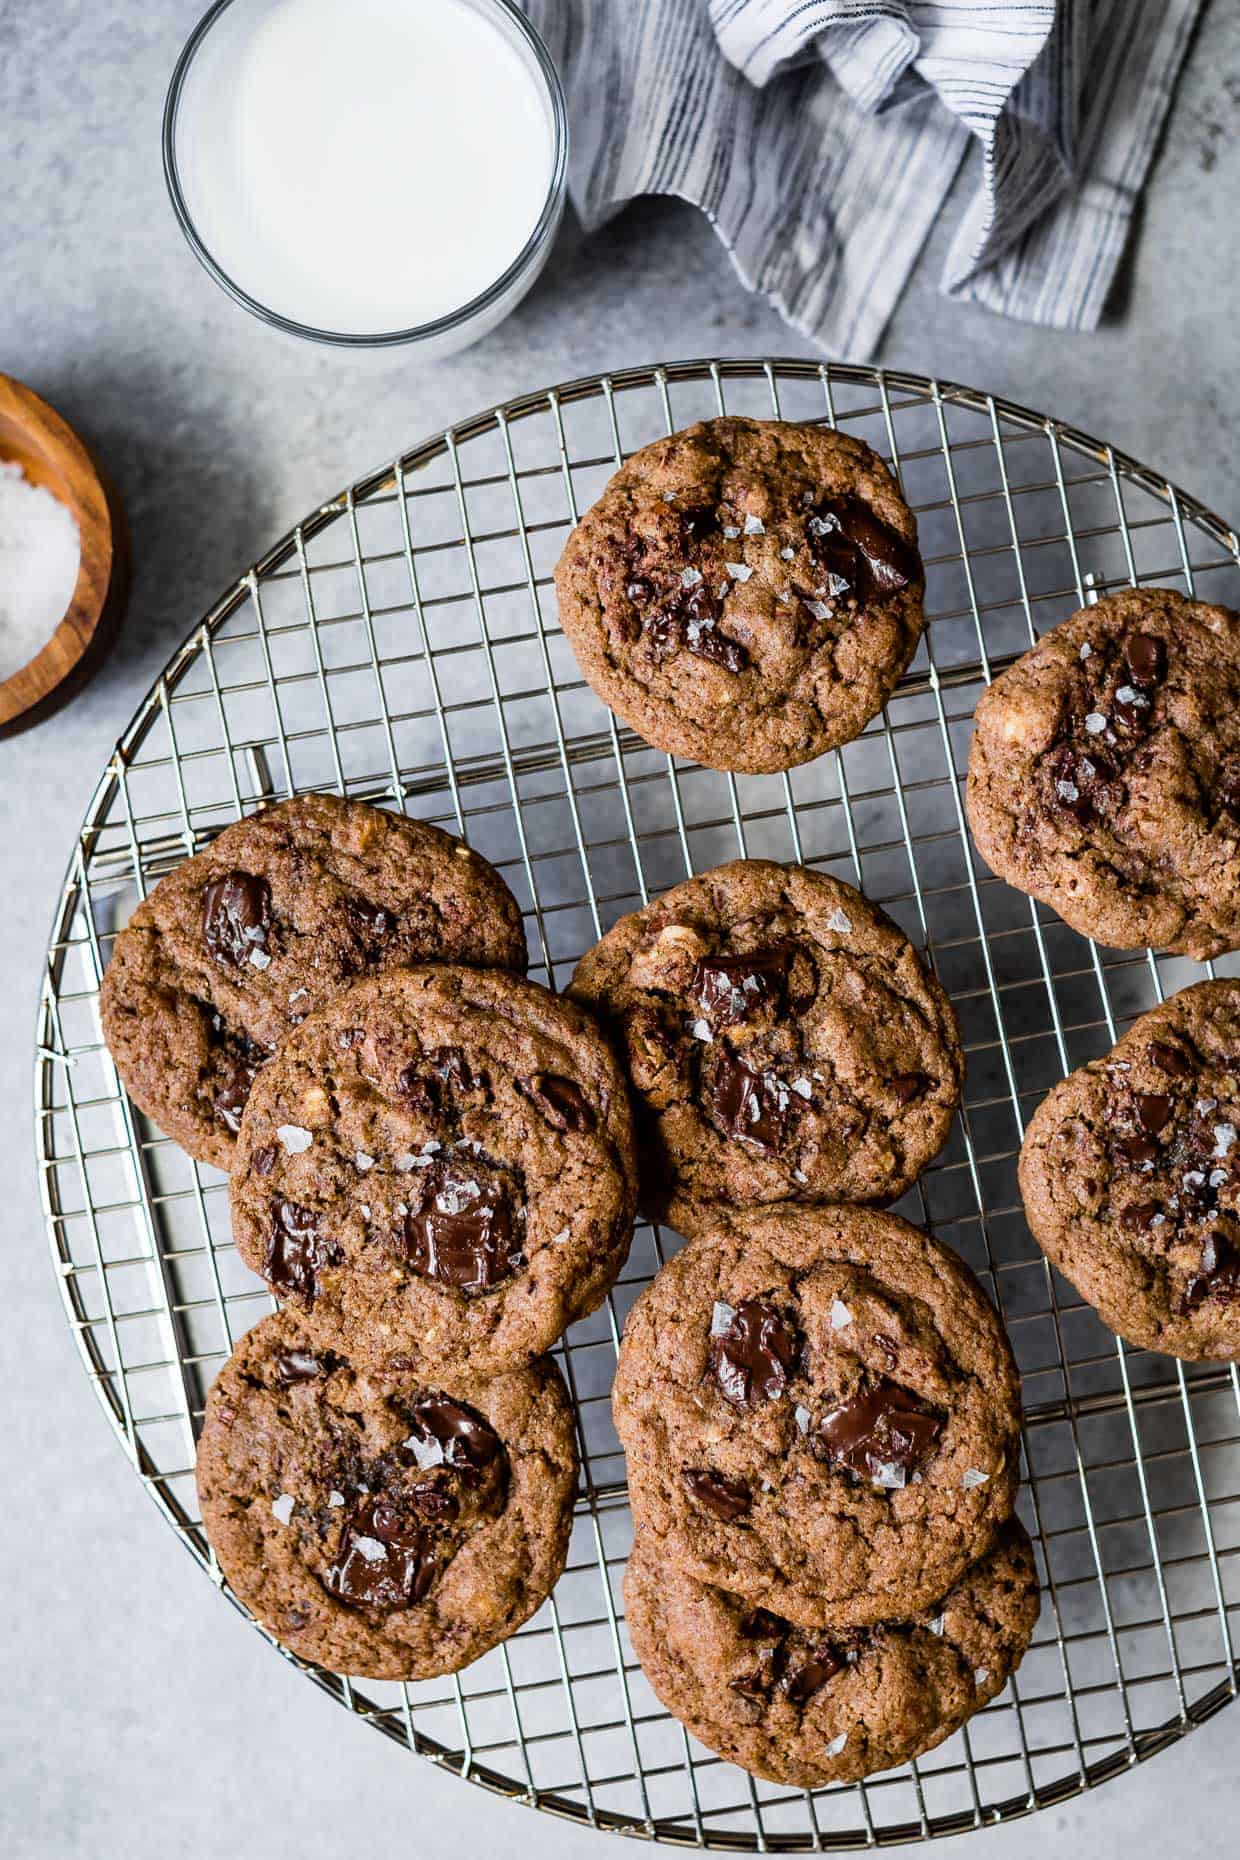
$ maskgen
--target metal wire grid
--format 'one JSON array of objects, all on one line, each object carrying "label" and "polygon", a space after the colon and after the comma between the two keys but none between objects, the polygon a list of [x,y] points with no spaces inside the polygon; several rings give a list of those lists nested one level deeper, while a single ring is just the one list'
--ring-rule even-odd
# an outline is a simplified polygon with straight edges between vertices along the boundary
[{"label": "metal wire grid", "polygon": [[[983,1278],[1005,1317],[1022,1370],[1026,1406],[1024,1514],[1037,1543],[1045,1600],[1036,1643],[1002,1697],[923,1761],[852,1787],[802,1793],[758,1782],[697,1746],[659,1706],[632,1658],[619,1589],[631,1529],[607,1393],[624,1314],[677,1237],[641,1227],[623,1278],[603,1310],[571,1331],[558,1354],[577,1402],[584,1469],[568,1569],[551,1601],[517,1637],[454,1679],[391,1687],[307,1669],[318,1683],[394,1739],[491,1788],[581,1821],[681,1844],[766,1851],[834,1850],[960,1831],[1059,1801],[1157,1751],[1235,1696],[1240,1585],[1240,1381],[1235,1368],[1188,1366],[1119,1345],[1046,1264],[1022,1224],[1014,1160],[1025,1117],[1058,1076],[1109,1046],[1134,1015],[1203,972],[1185,960],[1102,951],[986,874],[970,851],[960,800],[973,708],[984,681],[1082,601],[1129,582],[1165,583],[1240,605],[1237,535],[1165,481],[1100,442],[992,397],[913,376],[801,361],[719,361],[635,369],[523,398],[444,433],[313,513],[224,595],[149,692],[101,778],[74,849],[48,951],[36,1064],[37,1139],[49,1236],[71,1324],[104,1408],[150,1494],[216,1583],[224,1586],[199,1525],[191,1468],[206,1387],[236,1339],[271,1303],[231,1246],[224,1178],[185,1157],[129,1106],[100,1040],[95,997],[113,934],[154,880],[229,821],[276,795],[321,786],[397,806],[460,831],[502,868],[525,908],[535,974],[555,985],[613,919],[685,875],[737,854],[797,858],[860,883],[926,950],[957,1004],[968,1056],[967,1102],[947,1150],[900,1208],[953,1244]],[[667,759],[615,722],[585,686],[555,621],[550,571],[570,525],[625,455],[658,434],[722,410],[838,422],[889,456],[917,513],[928,574],[928,637],[885,713],[853,744],[785,777],[732,777]]]}]

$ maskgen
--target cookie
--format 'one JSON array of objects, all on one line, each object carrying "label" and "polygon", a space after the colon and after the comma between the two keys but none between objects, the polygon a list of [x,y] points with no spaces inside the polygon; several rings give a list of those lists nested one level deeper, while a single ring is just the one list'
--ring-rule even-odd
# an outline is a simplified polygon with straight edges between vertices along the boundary
[{"label": "cookie", "polygon": [[577,1473],[572,1410],[561,1378],[547,1358],[487,1381],[466,1372],[421,1376],[368,1369],[325,1347],[294,1312],[265,1318],[242,1339],[209,1393],[197,1457],[197,1482],[204,1527],[232,1590],[266,1628],[300,1656],[349,1675],[383,1679],[419,1679],[458,1670],[513,1633],[545,1600],[565,1566]]},{"label": "cookie", "polygon": [[1038,1580],[1029,1536],[1014,1518],[1003,1527],[993,1548],[966,1572],[942,1600],[901,1619],[835,1632],[800,1628],[722,1588],[701,1583],[684,1572],[650,1532],[639,1534],[624,1577],[625,1612],[630,1637],[648,1681],[663,1704],[709,1749],[763,1778],[801,1788],[852,1781],[905,1762],[937,1746],[1002,1690],[1030,1642],[1039,1612]]},{"label": "cookie", "polygon": [[1240,1358],[1240,979],[1197,983],[1141,1017],[1108,1054],[1076,1070],[1049,1093],[1028,1125],[1020,1157],[1019,1180],[1029,1226],[1040,1247],[1112,1329],[1133,1344],[1191,1360]]},{"label": "cookie", "polygon": [[1149,945],[1205,959],[1240,946],[1240,615],[1160,589],[1130,589],[1077,612],[999,677],[978,703],[967,785],[967,815],[978,849],[997,876],[1053,908],[1074,930],[1114,948]]},{"label": "cookie", "polygon": [[1018,1478],[1020,1403],[1016,1369],[1000,1321],[971,1273],[951,1251],[895,1216],[870,1210],[782,1208],[751,1212],[690,1242],[641,1294],[626,1324],[613,1392],[613,1416],[627,1458],[630,1499],[638,1527],[653,1532],[684,1571],[804,1627],[861,1625],[918,1612],[939,1598],[988,1547],[1011,1512]]},{"label": "cookie", "polygon": [[125,1088],[136,1105],[192,1156],[228,1171],[246,1100],[257,1073],[293,1028],[363,973],[414,963],[447,962],[524,970],[527,952],[519,907],[498,874],[480,855],[428,824],[332,795],[308,793],[227,826],[209,846],[161,880],[118,936],[99,996],[104,1036]]},{"label": "cookie", "polygon": [[903,1194],[946,1140],[961,1093],[964,1061],[952,1004],[897,926],[851,886],[801,866],[738,860],[683,883],[643,910],[621,919],[578,965],[570,992],[608,1025],[634,1088],[639,1129],[643,1207],[691,1234],[720,1207],[777,1202],[887,1202]]},{"label": "cookie", "polygon": [[652,745],[719,769],[758,772],[789,769],[855,737],[881,708],[914,654],[923,626],[924,577],[914,521],[886,464],[864,442],[826,427],[728,417],[706,421],[642,448],[621,467],[570,536],[555,572],[560,618],[586,679],[609,707]]},{"label": "cookie", "polygon": [[467,1363],[473,1374],[491,1374],[548,1349],[568,1325],[601,1303],[628,1253],[636,1192],[632,1129],[625,1084],[605,1040],[582,1010],[521,978],[493,971],[433,967],[398,971],[361,981],[296,1030],[256,1081],[243,1120],[230,1190],[234,1234],[242,1257],[281,1298],[314,1313],[319,1329],[342,1340],[352,1356]]}]

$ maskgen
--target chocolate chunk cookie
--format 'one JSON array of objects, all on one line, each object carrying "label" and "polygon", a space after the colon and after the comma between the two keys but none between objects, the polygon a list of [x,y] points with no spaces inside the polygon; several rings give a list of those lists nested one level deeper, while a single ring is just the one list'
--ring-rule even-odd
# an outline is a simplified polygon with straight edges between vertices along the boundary
[{"label": "chocolate chunk cookie", "polygon": [[897,1217],[869,1210],[780,1207],[751,1213],[694,1240],[663,1269],[629,1313],[614,1386],[612,1412],[627,1458],[631,1504],[639,1528],[653,1531],[687,1574],[735,1593],[801,1626],[857,1626],[916,1613],[938,1599],[988,1547],[1011,1512],[1018,1476],[1020,1404],[1016,1371],[1002,1325],[972,1275],[955,1254]]},{"label": "chocolate chunk cookie", "polygon": [[587,679],[605,703],[652,745],[720,769],[757,772],[788,769],[856,736],[883,705],[912,657],[923,629],[924,578],[914,520],[884,462],[860,440],[823,427],[729,417],[709,420],[644,447],[619,470],[572,533],[555,572],[561,622]]},{"label": "chocolate chunk cookie", "polygon": [[1048,1094],[1028,1126],[1021,1152],[1019,1179],[1029,1225],[1041,1248],[1113,1330],[1136,1345],[1192,1360],[1240,1357],[1240,979],[1200,982],[1140,1018],[1106,1057],[1080,1067]]},{"label": "chocolate chunk cookie", "polygon": [[603,1037],[582,1010],[528,981],[497,972],[435,967],[398,971],[361,981],[296,1030],[257,1080],[245,1113],[230,1187],[234,1232],[242,1257],[281,1297],[310,1312],[358,1358],[467,1363],[473,1374],[491,1374],[547,1349],[570,1322],[596,1308],[618,1275],[630,1243],[635,1193],[632,1130],[625,1083]]},{"label": "chocolate chunk cookie", "polygon": [[894,1200],[908,1188],[946,1140],[961,1092],[964,1062],[951,1002],[898,927],[851,886],[800,866],[739,860],[683,883],[643,910],[620,920],[578,966],[570,992],[608,1024],[637,1094],[643,1207],[692,1234],[718,1205]]},{"label": "chocolate chunk cookie", "polygon": [[446,962],[524,970],[527,955],[519,907],[493,867],[461,843],[430,825],[337,796],[312,793],[275,805],[227,827],[210,846],[162,879],[119,934],[102,986],[100,1004],[104,1035],[125,1088],[143,1112],[194,1157],[229,1170],[244,1107],[255,1076],[290,1031],[362,973],[415,963]]},{"label": "chocolate chunk cookie", "polygon": [[660,1701],[708,1748],[763,1778],[804,1788],[854,1780],[908,1761],[939,1744],[1001,1691],[1029,1645],[1039,1612],[1038,1584],[1031,1543],[1015,1519],[1003,1526],[994,1548],[968,1570],[942,1600],[914,1614],[866,1627],[828,1631],[800,1627],[685,1573],[651,1533],[639,1533],[623,1585],[631,1642]]},{"label": "chocolate chunk cookie", "polygon": [[1073,929],[1115,948],[1150,945],[1205,959],[1240,946],[1240,615],[1160,589],[1129,589],[1078,612],[996,679],[977,707],[967,789],[968,817],[979,851],[1000,878],[1054,908]]},{"label": "chocolate chunk cookie", "polygon": [[513,1633],[545,1600],[565,1566],[577,1469],[572,1410],[560,1375],[546,1358],[486,1382],[469,1373],[382,1373],[327,1348],[296,1313],[267,1317],[242,1339],[210,1392],[196,1460],[203,1524],[233,1591],[278,1639],[305,1658],[353,1676],[417,1680],[458,1669]]}]

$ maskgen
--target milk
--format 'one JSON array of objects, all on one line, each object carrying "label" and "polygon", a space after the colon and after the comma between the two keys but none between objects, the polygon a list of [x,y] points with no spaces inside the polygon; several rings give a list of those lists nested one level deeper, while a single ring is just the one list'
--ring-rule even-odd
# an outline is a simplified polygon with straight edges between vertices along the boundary
[{"label": "milk", "polygon": [[188,68],[176,121],[176,159],[183,197],[201,243],[222,271],[258,304],[296,323],[339,334],[371,335],[409,329],[457,311],[494,285],[524,249],[548,200],[555,162],[554,123],[548,90],[528,51],[495,22],[493,12],[461,0],[235,0],[208,30]]}]

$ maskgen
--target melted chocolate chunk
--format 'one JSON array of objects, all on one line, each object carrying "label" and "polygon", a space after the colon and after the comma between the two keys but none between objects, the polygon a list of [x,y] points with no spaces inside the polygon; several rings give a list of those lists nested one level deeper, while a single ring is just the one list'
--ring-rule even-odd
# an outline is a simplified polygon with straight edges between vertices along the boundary
[{"label": "melted chocolate chunk", "polygon": [[1139,1133],[1115,1138],[1114,1148],[1128,1161],[1138,1167],[1155,1161],[1159,1155],[1158,1146],[1150,1138]]},{"label": "melted chocolate chunk", "polygon": [[784,1082],[770,1072],[755,1072],[726,1047],[720,1055],[714,1071],[711,1109],[726,1135],[769,1152],[777,1151],[782,1141],[791,1094]]},{"label": "melted chocolate chunk", "polygon": [[1192,1060],[1179,1048],[1166,1042],[1153,1041],[1147,1049],[1147,1057],[1156,1068],[1172,1076],[1184,1078],[1192,1075],[1195,1069]]},{"label": "melted chocolate chunk", "polygon": [[1157,1135],[1168,1123],[1173,1113],[1173,1101],[1169,1096],[1161,1094],[1136,1093],[1135,1098],[1136,1117],[1144,1130],[1151,1135]]},{"label": "melted chocolate chunk", "polygon": [[905,1105],[924,1095],[931,1087],[934,1082],[928,1074],[922,1071],[913,1071],[895,1075],[889,1081],[890,1088],[899,1105]]},{"label": "melted chocolate chunk", "polygon": [[1222,1232],[1214,1231],[1204,1240],[1197,1269],[1188,1279],[1182,1302],[1182,1309],[1186,1313],[1198,1308],[1208,1300],[1229,1304],[1240,1298],[1240,1251]]},{"label": "melted chocolate chunk", "polygon": [[650,642],[656,658],[662,660],[683,649],[735,674],[745,670],[750,663],[749,654],[741,644],[719,630],[722,613],[722,604],[703,579],[689,587],[680,586],[669,594],[658,596],[652,605],[636,602],[642,609],[642,632]]},{"label": "melted chocolate chunk", "polygon": [[693,982],[693,993],[703,1015],[714,1029],[723,1029],[745,1021],[755,1012],[780,1000],[785,991],[794,951],[787,945],[775,945],[744,955],[729,957],[719,955],[703,958],[697,965]]},{"label": "melted chocolate chunk", "polygon": [[251,961],[252,953],[267,954],[273,919],[270,887],[264,878],[235,869],[210,882],[203,895],[202,935],[213,960],[238,969]]},{"label": "melted chocolate chunk", "polygon": [[1139,632],[1128,639],[1125,646],[1125,658],[1133,684],[1150,687],[1160,684],[1165,677],[1167,660],[1165,641],[1160,637]]},{"label": "melted chocolate chunk", "polygon": [[741,1674],[729,1682],[730,1689],[742,1698],[755,1701],[764,1701],[769,1695],[774,1685],[780,1660],[780,1649],[775,1646],[759,1649],[757,1666],[749,1672]]},{"label": "melted chocolate chunk", "polygon": [[211,1100],[216,1114],[232,1134],[238,1134],[242,1115],[255,1079],[270,1055],[267,1050],[259,1046],[243,1033],[230,1034],[223,1039],[221,1050],[222,1078]]},{"label": "melted chocolate chunk", "polygon": [[454,1096],[490,1091],[490,1077],[485,1071],[474,1072],[463,1049],[457,1046],[443,1046],[428,1051],[405,1066],[397,1076],[397,1091],[427,1116],[455,1115]]},{"label": "melted chocolate chunk", "polygon": [[1136,1233],[1151,1229],[1160,1210],[1157,1202],[1149,1201],[1129,1206],[1121,1216],[1121,1224],[1128,1231]]},{"label": "melted chocolate chunk", "polygon": [[499,1437],[487,1421],[471,1409],[441,1393],[426,1393],[416,1398],[412,1407],[411,1432],[425,1450],[438,1450],[442,1462],[469,1483],[477,1483],[484,1471],[502,1458],[503,1450]]},{"label": "melted chocolate chunk", "polygon": [[330,1594],[352,1606],[386,1613],[407,1607],[426,1598],[437,1569],[431,1537],[422,1522],[404,1517],[391,1502],[373,1495],[364,1495],[354,1507],[346,1523],[338,1551],[323,1580]]},{"label": "melted chocolate chunk", "polygon": [[751,1506],[751,1495],[749,1489],[743,1482],[730,1479],[716,1471],[687,1468],[682,1468],[682,1478],[692,1498],[722,1522],[731,1523],[748,1516]]},{"label": "melted chocolate chunk", "polygon": [[568,1077],[548,1072],[536,1072],[525,1078],[516,1078],[517,1090],[532,1103],[551,1127],[560,1132],[587,1132],[593,1129],[597,1121],[595,1112],[578,1085]]},{"label": "melted chocolate chunk", "polygon": [[919,573],[916,549],[884,524],[859,497],[847,497],[821,503],[808,525],[810,552],[824,576],[828,600],[852,594],[860,600],[883,599],[910,586]]},{"label": "melted chocolate chunk", "polygon": [[425,1173],[422,1204],[405,1216],[396,1244],[411,1269],[418,1275],[467,1292],[485,1292],[510,1277],[524,1263],[517,1221],[507,1190],[501,1183],[480,1181],[477,1177],[457,1172],[449,1163],[438,1163]]},{"label": "melted chocolate chunk", "polygon": [[305,1349],[292,1349],[276,1355],[275,1365],[278,1378],[285,1387],[302,1382],[316,1380],[329,1374],[336,1360],[328,1354],[320,1355]]},{"label": "melted chocolate chunk", "polygon": [[944,1418],[900,1385],[884,1378],[868,1389],[824,1414],[818,1424],[817,1436],[832,1461],[876,1484],[896,1488],[904,1486],[912,1474],[921,1470],[931,1455],[944,1426]]},{"label": "melted chocolate chunk", "polygon": [[264,1177],[270,1175],[275,1165],[278,1155],[278,1146],[274,1144],[268,1144],[253,1152],[252,1159],[252,1166],[255,1173]]},{"label": "melted chocolate chunk", "polygon": [[848,1664],[846,1655],[827,1640],[817,1646],[801,1664],[786,1671],[781,1683],[783,1692],[793,1704],[804,1706],[833,1677]]},{"label": "melted chocolate chunk", "polygon": [[1050,761],[1053,799],[1059,808],[1072,814],[1083,825],[1088,825],[1099,815],[1111,814],[1122,802],[1123,789],[1112,763],[1094,750],[1083,751],[1066,742],[1053,752]]},{"label": "melted chocolate chunk", "polygon": [[396,928],[397,920],[393,912],[359,895],[354,895],[344,899],[343,914],[367,960],[372,960]]},{"label": "melted chocolate chunk", "polygon": [[744,1639],[781,1639],[786,1632],[787,1623],[765,1608],[760,1606],[747,1610],[738,1621],[738,1631]]},{"label": "melted chocolate chunk", "polygon": [[343,1255],[338,1245],[324,1232],[321,1216],[313,1210],[283,1197],[272,1199],[270,1210],[272,1225],[265,1250],[264,1275],[279,1294],[312,1303],[318,1293],[318,1274],[327,1267],[342,1263]]},{"label": "melted chocolate chunk", "polygon": [[796,1368],[799,1354],[799,1335],[783,1314],[774,1307],[759,1300],[745,1300],[736,1307],[726,1329],[710,1341],[709,1368],[723,1397],[735,1406],[746,1407],[782,1397]]}]

